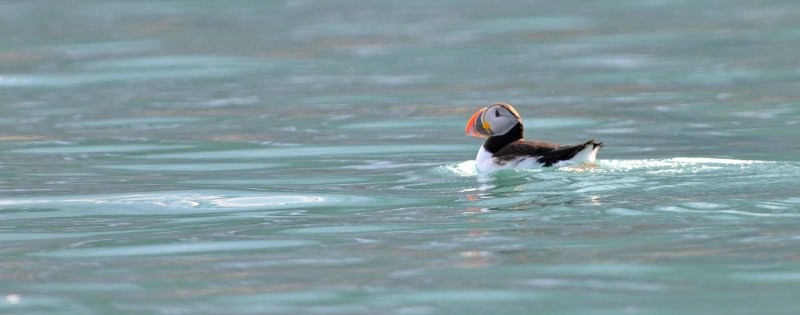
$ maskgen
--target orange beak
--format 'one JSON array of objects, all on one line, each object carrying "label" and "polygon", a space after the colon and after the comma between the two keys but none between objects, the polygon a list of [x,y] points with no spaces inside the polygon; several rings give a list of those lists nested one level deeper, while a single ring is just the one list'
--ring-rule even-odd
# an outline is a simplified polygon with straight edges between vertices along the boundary
[{"label": "orange beak", "polygon": [[476,137],[487,137],[491,136],[491,129],[487,122],[482,118],[487,108],[483,108],[478,111],[472,115],[467,124],[465,130],[466,135]]}]

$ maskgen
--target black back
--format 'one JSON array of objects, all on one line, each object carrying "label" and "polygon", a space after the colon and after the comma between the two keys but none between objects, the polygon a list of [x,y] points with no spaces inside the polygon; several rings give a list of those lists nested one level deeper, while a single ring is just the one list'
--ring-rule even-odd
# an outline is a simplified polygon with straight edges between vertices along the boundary
[{"label": "black back", "polygon": [[584,143],[573,145],[561,145],[552,143],[537,141],[525,141],[523,138],[523,127],[521,123],[517,123],[507,134],[489,137],[483,145],[486,150],[490,152],[502,163],[506,163],[524,157],[532,157],[545,166],[551,166],[557,162],[571,159],[578,153],[588,146],[592,146],[592,149],[602,146],[604,144],[590,140]]}]

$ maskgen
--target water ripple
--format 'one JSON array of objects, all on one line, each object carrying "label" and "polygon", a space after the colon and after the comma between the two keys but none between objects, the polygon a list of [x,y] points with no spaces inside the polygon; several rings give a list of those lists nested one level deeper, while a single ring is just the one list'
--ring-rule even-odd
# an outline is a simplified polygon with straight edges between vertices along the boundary
[{"label": "water ripple", "polygon": [[155,126],[164,125],[182,124],[200,121],[201,119],[194,117],[138,117],[136,118],[100,119],[96,120],[83,120],[56,124],[57,127],[64,127],[73,129],[94,128],[118,128],[121,126],[134,126],[137,130],[148,129],[155,129]]},{"label": "water ripple", "polygon": [[401,146],[389,145],[375,145],[371,146],[339,146],[329,147],[325,146],[317,147],[276,147],[252,149],[230,150],[195,152],[153,154],[144,156],[144,158],[153,159],[230,159],[273,158],[304,157],[315,156],[320,157],[366,155],[409,154],[453,152],[457,152],[465,149],[468,146],[460,145],[405,145]]},{"label": "water ripple", "polygon": [[39,147],[19,149],[12,150],[11,152],[29,154],[80,154],[103,153],[121,153],[140,152],[164,150],[180,149],[192,147],[185,145],[164,145],[142,144],[120,144],[116,145],[71,145],[57,146]]},{"label": "water ripple", "polygon": [[214,172],[225,171],[248,170],[273,168],[285,164],[271,163],[176,163],[174,164],[135,164],[113,165],[99,165],[93,166],[99,168],[150,172]]},{"label": "water ripple", "polygon": [[59,87],[133,80],[184,79],[209,78],[230,76],[251,71],[261,64],[248,59],[210,56],[164,56],[160,57],[147,57],[95,62],[84,64],[82,69],[72,72],[63,72],[44,74],[5,74],[0,77],[0,87]]},{"label": "water ripple", "polygon": [[108,247],[68,249],[35,254],[39,256],[75,258],[80,257],[118,257],[152,255],[165,255],[188,254],[250,250],[257,250],[278,249],[294,247],[303,247],[317,244],[317,242],[301,240],[259,240],[255,241],[233,241],[201,242],[147,245]]},{"label": "water ripple", "polygon": [[800,272],[754,272],[752,273],[740,273],[735,275],[735,278],[742,280],[754,281],[759,282],[779,282],[796,283],[800,283]]},{"label": "water ripple", "polygon": [[404,229],[402,226],[382,225],[363,225],[361,226],[328,226],[291,229],[282,231],[283,233],[300,234],[330,234],[353,233],[380,232],[387,231],[394,231]]},{"label": "water ripple", "polygon": [[46,218],[103,215],[166,215],[188,213],[208,213],[236,211],[260,211],[331,206],[346,204],[351,206],[370,204],[376,200],[370,197],[343,195],[310,195],[250,192],[246,191],[166,191],[162,192],[130,193],[97,195],[78,195],[35,197],[13,197],[0,199],[0,206],[7,210],[12,209],[30,210],[11,213],[0,213],[0,217],[27,218]]},{"label": "water ripple", "polygon": [[589,289],[600,290],[617,290],[640,291],[661,291],[666,289],[666,286],[660,284],[625,281],[618,281],[608,280],[604,281],[598,280],[585,280],[569,279],[547,278],[537,278],[525,281],[525,284],[536,287],[548,289],[553,288]]}]

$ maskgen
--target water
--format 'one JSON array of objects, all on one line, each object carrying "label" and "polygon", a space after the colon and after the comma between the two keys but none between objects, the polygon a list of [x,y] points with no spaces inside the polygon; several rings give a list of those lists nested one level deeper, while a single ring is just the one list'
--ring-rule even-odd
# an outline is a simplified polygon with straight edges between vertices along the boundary
[{"label": "water", "polygon": [[[800,115],[797,52],[800,47],[800,9],[794,1],[642,1],[496,3],[488,1],[267,1],[173,1],[33,1],[0,3],[0,283],[0,314],[441,314],[445,313],[588,314],[795,314],[800,293],[800,195],[797,188]],[[513,103],[524,117],[530,138],[569,143],[595,138],[606,143],[597,166],[508,172],[478,177],[471,161],[481,143],[462,134],[470,113],[497,100]]]}]

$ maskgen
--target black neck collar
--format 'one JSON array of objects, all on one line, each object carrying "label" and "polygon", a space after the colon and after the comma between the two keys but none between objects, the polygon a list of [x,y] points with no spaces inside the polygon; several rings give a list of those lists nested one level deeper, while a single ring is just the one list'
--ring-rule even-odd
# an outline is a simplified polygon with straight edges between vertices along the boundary
[{"label": "black neck collar", "polygon": [[489,152],[493,154],[497,152],[504,147],[509,144],[516,141],[523,139],[523,128],[522,124],[518,122],[512,129],[505,134],[501,135],[492,136],[487,139],[483,145],[484,148]]}]

